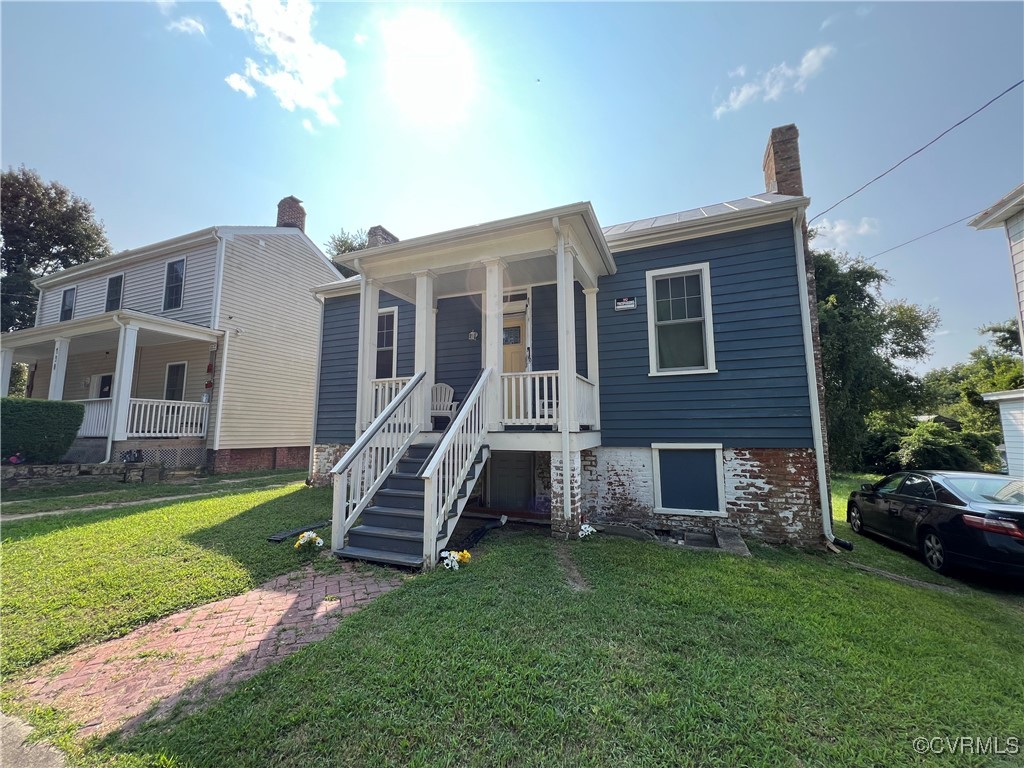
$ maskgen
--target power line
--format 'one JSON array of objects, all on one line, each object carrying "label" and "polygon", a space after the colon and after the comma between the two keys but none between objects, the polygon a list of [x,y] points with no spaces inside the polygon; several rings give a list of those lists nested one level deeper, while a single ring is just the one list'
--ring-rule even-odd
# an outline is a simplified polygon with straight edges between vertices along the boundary
[{"label": "power line", "polygon": [[900,244],[887,249],[869,258],[875,259],[894,250],[898,249],[936,233],[963,222],[976,216],[983,211],[976,212],[962,218]]},{"label": "power line", "polygon": [[1024,83],[1024,80],[1020,80],[976,110],[941,133],[929,142],[901,160],[897,163],[856,190],[828,208],[810,219],[809,223],[822,216],[859,193],[872,184],[884,177],[907,161],[932,145],[956,128],[985,109],[996,101]]}]

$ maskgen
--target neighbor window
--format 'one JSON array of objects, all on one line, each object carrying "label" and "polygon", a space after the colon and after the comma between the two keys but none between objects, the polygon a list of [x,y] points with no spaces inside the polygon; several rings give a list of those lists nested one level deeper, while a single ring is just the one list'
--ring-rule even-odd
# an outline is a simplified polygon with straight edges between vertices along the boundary
[{"label": "neighbor window", "polygon": [[123,283],[124,275],[117,275],[108,278],[106,295],[105,310],[107,312],[118,310],[121,308]]},{"label": "neighbor window", "polygon": [[726,516],[723,453],[722,444],[652,444],[655,506],[655,512],[666,514],[686,514],[704,516],[722,517]]},{"label": "neighbor window", "polygon": [[396,374],[396,344],[397,308],[380,311],[378,316],[376,366],[375,377],[380,379],[393,378]]},{"label": "neighbor window", "polygon": [[76,288],[72,287],[64,290],[62,294],[61,306],[59,320],[66,321],[73,319],[76,297]]},{"label": "neighbor window", "polygon": [[660,375],[716,372],[710,290],[709,263],[703,263],[684,267],[674,267],[647,272],[647,297],[650,375]]},{"label": "neighbor window", "polygon": [[164,400],[180,401],[184,400],[187,365],[186,361],[185,362],[171,363],[167,365],[165,379]]},{"label": "neighbor window", "polygon": [[167,263],[166,267],[165,278],[163,307],[164,311],[182,308],[185,271],[185,259],[179,259]]}]

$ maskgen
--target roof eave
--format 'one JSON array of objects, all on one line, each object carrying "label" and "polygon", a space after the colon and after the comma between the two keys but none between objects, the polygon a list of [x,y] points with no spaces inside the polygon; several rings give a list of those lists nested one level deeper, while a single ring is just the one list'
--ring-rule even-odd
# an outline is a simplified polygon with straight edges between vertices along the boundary
[{"label": "roof eave", "polygon": [[977,230],[991,229],[1003,224],[1008,218],[1024,210],[1024,184],[1021,184],[972,220],[968,225]]}]

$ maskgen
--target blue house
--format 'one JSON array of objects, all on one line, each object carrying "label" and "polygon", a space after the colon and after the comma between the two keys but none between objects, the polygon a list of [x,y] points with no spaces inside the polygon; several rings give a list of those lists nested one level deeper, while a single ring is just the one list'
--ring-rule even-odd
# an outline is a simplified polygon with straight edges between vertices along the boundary
[{"label": "blue house", "polygon": [[583,522],[625,524],[658,532],[714,534],[726,528],[767,541],[814,547],[832,539],[812,268],[807,258],[805,212],[796,126],[774,128],[764,157],[766,192],[723,203],[603,228],[589,203],[584,202],[400,242],[382,227],[371,230],[371,248],[346,255],[340,264],[354,276],[316,289],[323,306],[311,480],[334,483],[333,549],[343,556],[432,567],[466,504],[548,519],[554,536],[575,536]]}]

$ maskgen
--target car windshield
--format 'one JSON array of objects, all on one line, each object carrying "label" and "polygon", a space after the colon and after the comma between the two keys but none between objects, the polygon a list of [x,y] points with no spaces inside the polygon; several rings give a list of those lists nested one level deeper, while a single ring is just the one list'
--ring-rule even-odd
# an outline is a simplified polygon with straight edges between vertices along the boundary
[{"label": "car windshield", "polygon": [[966,477],[946,478],[946,483],[954,490],[966,497],[971,501],[1004,504],[1024,504],[1024,480],[1010,478]]}]

